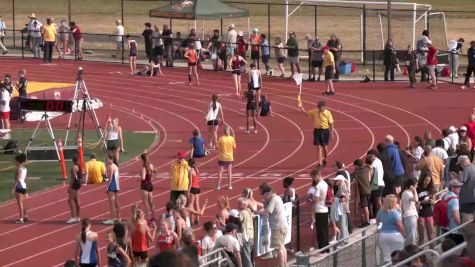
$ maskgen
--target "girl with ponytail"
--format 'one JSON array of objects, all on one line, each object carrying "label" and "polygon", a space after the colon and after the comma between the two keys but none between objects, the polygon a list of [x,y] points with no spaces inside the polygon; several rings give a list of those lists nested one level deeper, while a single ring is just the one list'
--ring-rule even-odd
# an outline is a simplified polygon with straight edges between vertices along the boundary
[{"label": "girl with ponytail", "polygon": [[76,238],[75,259],[76,263],[80,266],[86,266],[91,267],[100,266],[100,259],[98,239],[98,234],[90,230],[91,226],[91,222],[88,218],[84,218],[81,222],[81,232]]},{"label": "girl with ponytail", "polygon": [[146,216],[150,213],[150,217],[149,221],[150,223],[155,221],[155,216],[153,198],[153,186],[152,179],[155,172],[154,166],[149,162],[148,154],[146,153],[141,154],[142,166],[140,173],[141,178],[140,191],[143,205]]},{"label": "girl with ponytail", "polygon": [[[205,119],[206,117],[208,129],[208,144],[210,149],[214,149],[217,143],[217,136],[218,128],[219,124],[224,124],[224,119],[223,110],[221,105],[218,101],[217,103],[218,97],[215,93],[212,96],[212,102],[208,105],[208,109]],[[221,118],[221,121],[219,121],[218,116],[219,114]]]},{"label": "girl with ponytail", "polygon": [[[153,231],[150,230],[145,219],[145,215],[143,211],[137,208],[134,215],[132,229],[131,237],[132,241],[132,246],[134,261],[139,265],[147,262],[148,256],[147,252],[149,247],[152,243],[154,239]],[[152,222],[155,229],[156,227],[155,222]]]}]

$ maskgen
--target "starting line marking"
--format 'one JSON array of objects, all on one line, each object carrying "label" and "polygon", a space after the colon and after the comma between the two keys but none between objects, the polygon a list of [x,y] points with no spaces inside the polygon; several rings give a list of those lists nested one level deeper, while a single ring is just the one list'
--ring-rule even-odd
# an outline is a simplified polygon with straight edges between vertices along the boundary
[{"label": "starting line marking", "polygon": [[155,134],[158,132],[156,131],[133,131],[133,133],[144,134]]},{"label": "starting line marking", "polygon": [[179,82],[168,82],[169,85],[176,85],[181,84],[185,84],[185,82],[183,81]]}]

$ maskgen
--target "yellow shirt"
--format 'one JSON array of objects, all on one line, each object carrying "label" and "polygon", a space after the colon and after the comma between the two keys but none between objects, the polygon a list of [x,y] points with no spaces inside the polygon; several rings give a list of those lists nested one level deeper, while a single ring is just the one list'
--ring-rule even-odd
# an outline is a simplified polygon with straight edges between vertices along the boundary
[{"label": "yellow shirt", "polygon": [[178,161],[173,162],[171,169],[171,181],[170,179],[171,186],[171,190],[174,191],[188,191],[189,183],[189,169],[188,162],[185,160],[181,160],[183,161],[177,162]]},{"label": "yellow shirt", "polygon": [[324,67],[334,66],[335,64],[334,57],[332,53],[331,52],[327,52],[325,56],[324,57],[323,61],[324,61],[323,63]]},{"label": "yellow shirt", "polygon": [[96,184],[101,183],[102,183],[103,179],[103,175],[107,174],[106,173],[106,168],[104,163],[95,159],[91,159],[90,161],[86,162],[85,167],[85,169],[88,174],[88,183]]},{"label": "yellow shirt", "polygon": [[418,170],[425,170],[430,171],[435,185],[440,185],[441,183],[441,175],[443,168],[443,163],[441,159],[437,156],[433,155],[429,155],[431,156],[421,158],[416,166],[417,171]]},{"label": "yellow shirt", "polygon": [[235,140],[233,136],[229,136],[225,135],[219,138],[218,142],[219,156],[219,160],[222,161],[234,161],[233,153],[236,148],[236,145]]},{"label": "yellow shirt", "polygon": [[329,129],[330,124],[333,124],[334,122],[332,115],[330,111],[326,109],[325,111],[321,112],[317,109],[313,109],[306,112],[307,116],[313,118],[314,122],[314,128],[319,129]]},{"label": "yellow shirt", "polygon": [[43,24],[42,30],[43,38],[45,42],[55,42],[57,33],[56,26],[53,24],[50,25],[46,24],[44,26]]}]

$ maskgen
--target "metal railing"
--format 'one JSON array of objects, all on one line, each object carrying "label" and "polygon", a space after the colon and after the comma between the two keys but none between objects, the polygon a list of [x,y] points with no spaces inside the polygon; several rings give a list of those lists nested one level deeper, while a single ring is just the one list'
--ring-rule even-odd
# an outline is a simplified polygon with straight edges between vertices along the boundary
[{"label": "metal railing", "polygon": [[467,246],[467,242],[464,242],[443,253],[439,256],[437,261],[436,263],[436,267],[443,267],[448,266],[444,261],[451,257],[458,256],[457,254],[460,254]]},{"label": "metal railing", "polygon": [[204,255],[199,257],[200,267],[208,267],[206,266],[215,267],[226,266],[231,267],[235,267],[224,248],[220,248],[212,251]]},{"label": "metal railing", "polygon": [[440,255],[437,251],[431,249],[427,249],[419,252],[404,260],[394,265],[391,263],[389,263],[383,266],[383,267],[387,267],[391,266],[398,267],[407,266],[407,264],[420,257],[424,255],[431,255],[433,256],[435,260],[439,259]]},{"label": "metal railing", "polygon": [[450,235],[451,234],[459,232],[460,230],[472,222],[473,221],[468,221],[460,225],[455,228],[448,231],[425,243],[423,244],[418,248],[423,249],[434,243],[437,243],[441,241],[441,239],[446,237]]}]

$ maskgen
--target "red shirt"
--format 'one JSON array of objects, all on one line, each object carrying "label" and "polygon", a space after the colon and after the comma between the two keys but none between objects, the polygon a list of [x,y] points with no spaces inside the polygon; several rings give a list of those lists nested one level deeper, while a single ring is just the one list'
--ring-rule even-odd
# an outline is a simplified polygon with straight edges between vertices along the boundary
[{"label": "red shirt", "polygon": [[192,180],[191,187],[196,188],[200,188],[199,177],[199,173],[197,172],[193,177],[192,175]]},{"label": "red shirt", "polygon": [[160,253],[161,252],[174,249],[175,241],[172,235],[170,234],[159,234],[157,237],[157,245],[159,249]]},{"label": "red shirt", "polygon": [[[260,40],[260,35],[251,35],[251,36],[250,40],[252,45],[251,46],[251,51],[258,52],[259,52]],[[255,44],[252,44],[253,43]]]},{"label": "red shirt", "polygon": [[74,39],[76,40],[80,40],[82,38],[82,34],[79,27],[77,25],[75,28],[71,28],[72,34]]},{"label": "red shirt", "polygon": [[472,144],[475,144],[475,121],[471,121],[466,123],[463,125],[467,127],[467,135],[470,139],[472,142]]},{"label": "red shirt", "polygon": [[242,39],[237,40],[238,51],[239,55],[244,56],[245,56],[246,50],[247,50],[246,47],[247,42],[243,39],[245,38],[240,38]]},{"label": "red shirt", "polygon": [[132,234],[132,246],[133,252],[146,252],[148,249],[147,241],[147,237],[145,231],[143,234],[140,230],[141,226],[140,223],[135,223],[134,226],[134,230]]},{"label": "red shirt", "polygon": [[432,47],[428,49],[427,61],[427,65],[436,65],[438,64],[437,55],[438,50],[434,47],[432,45]]}]

